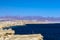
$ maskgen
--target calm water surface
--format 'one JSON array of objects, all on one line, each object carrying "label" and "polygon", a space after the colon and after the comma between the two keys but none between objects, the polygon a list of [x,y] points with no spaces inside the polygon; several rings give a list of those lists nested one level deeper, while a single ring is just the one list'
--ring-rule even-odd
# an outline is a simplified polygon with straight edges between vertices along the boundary
[{"label": "calm water surface", "polygon": [[60,40],[60,24],[28,24],[25,26],[14,26],[10,27],[14,30],[15,30],[16,33],[14,34],[36,34],[40,33],[44,36],[44,40]]}]

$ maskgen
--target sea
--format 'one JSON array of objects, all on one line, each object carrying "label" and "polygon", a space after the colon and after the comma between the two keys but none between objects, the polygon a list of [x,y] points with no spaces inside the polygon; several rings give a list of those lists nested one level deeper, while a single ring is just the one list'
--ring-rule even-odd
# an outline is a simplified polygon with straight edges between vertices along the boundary
[{"label": "sea", "polygon": [[[42,39],[47,40],[60,40],[60,23],[57,23],[53,24],[27,24],[23,26],[18,25],[20,26],[13,26],[9,27],[13,29],[14,30],[15,30],[16,33],[14,34],[21,34],[19,35],[30,34],[42,34],[44,38]],[[7,29],[8,29],[8,28],[7,27]]]}]

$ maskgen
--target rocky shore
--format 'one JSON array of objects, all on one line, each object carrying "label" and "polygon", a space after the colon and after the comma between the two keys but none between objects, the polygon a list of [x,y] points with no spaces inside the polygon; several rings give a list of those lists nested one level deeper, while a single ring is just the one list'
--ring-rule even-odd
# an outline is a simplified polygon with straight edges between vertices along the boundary
[{"label": "rocky shore", "polygon": [[0,40],[43,40],[43,36],[40,34],[34,34],[22,35],[17,35],[13,34],[16,32],[14,30],[10,29],[4,29],[4,31],[1,27],[0,32]]}]

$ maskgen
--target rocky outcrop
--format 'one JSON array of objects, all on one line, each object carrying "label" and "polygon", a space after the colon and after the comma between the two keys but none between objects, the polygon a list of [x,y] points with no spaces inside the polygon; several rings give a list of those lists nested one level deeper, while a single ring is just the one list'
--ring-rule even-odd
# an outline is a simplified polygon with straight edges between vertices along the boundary
[{"label": "rocky outcrop", "polygon": [[9,30],[5,29],[6,30],[1,29],[0,30],[0,40],[43,40],[43,36],[40,34],[33,34],[21,35],[16,35],[14,34],[15,32],[11,29],[7,29]]}]

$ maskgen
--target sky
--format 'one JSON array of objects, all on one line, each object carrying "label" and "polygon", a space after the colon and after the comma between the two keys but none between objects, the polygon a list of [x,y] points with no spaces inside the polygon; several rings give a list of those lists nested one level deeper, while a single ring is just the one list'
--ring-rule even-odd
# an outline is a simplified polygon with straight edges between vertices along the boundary
[{"label": "sky", "polygon": [[51,17],[60,17],[60,0],[0,0],[0,16],[38,16]]}]

